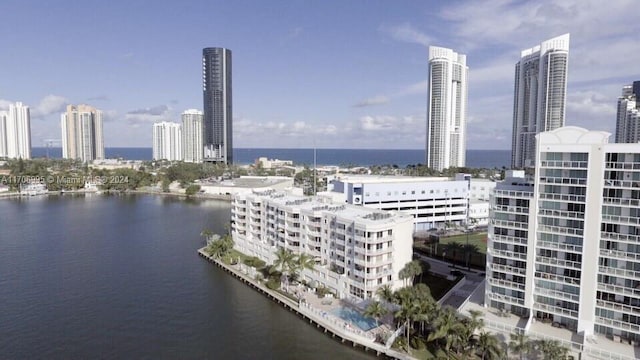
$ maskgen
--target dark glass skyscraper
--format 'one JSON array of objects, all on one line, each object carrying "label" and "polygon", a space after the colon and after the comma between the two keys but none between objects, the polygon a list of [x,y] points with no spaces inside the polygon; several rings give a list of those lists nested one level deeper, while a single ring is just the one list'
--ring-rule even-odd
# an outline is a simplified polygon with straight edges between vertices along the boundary
[{"label": "dark glass skyscraper", "polygon": [[203,48],[203,97],[204,119],[204,161],[212,162],[233,163],[232,103],[232,57],[230,49],[220,48]]}]

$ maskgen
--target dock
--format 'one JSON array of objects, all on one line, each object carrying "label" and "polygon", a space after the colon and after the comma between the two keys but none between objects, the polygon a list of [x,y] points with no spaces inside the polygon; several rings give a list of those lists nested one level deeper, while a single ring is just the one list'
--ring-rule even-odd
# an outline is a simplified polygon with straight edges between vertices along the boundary
[{"label": "dock", "polygon": [[347,332],[324,319],[320,314],[307,307],[301,305],[297,302],[277,292],[270,289],[241,272],[224,263],[221,261],[210,256],[205,252],[204,247],[198,250],[199,255],[265,296],[306,321],[312,326],[339,341],[343,344],[377,356],[392,359],[408,360],[414,358],[407,354],[400,352],[377,343],[368,338]]}]

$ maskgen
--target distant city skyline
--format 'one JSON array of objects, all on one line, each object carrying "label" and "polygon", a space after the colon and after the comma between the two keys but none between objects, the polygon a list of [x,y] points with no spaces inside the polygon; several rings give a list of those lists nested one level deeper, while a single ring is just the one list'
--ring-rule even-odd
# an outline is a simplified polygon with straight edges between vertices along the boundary
[{"label": "distant city skyline", "polygon": [[150,6],[135,2],[73,3],[63,0],[53,5],[13,0],[2,1],[3,14],[27,14],[38,22],[26,27],[22,16],[7,17],[0,25],[4,48],[11,49],[11,56],[0,57],[0,110],[6,110],[9,103],[21,101],[31,107],[33,146],[44,146],[44,139],[59,138],[59,117],[67,104],[90,103],[104,111],[104,138],[106,147],[148,147],[152,144],[151,124],[160,121],[179,121],[182,110],[202,107],[201,48],[214,45],[234,50],[234,147],[287,147],[350,148],[423,149],[426,135],[424,129],[428,46],[445,46],[467,55],[469,68],[468,149],[510,149],[513,108],[513,67],[522,48],[561,33],[572,33],[571,62],[567,92],[566,124],[614,132],[617,100],[622,86],[640,78],[640,69],[637,65],[640,43],[636,39],[640,24],[626,19],[637,10],[634,2],[568,1],[561,2],[471,1],[407,1],[400,4],[383,2],[251,3],[191,1],[182,5],[158,2]]}]

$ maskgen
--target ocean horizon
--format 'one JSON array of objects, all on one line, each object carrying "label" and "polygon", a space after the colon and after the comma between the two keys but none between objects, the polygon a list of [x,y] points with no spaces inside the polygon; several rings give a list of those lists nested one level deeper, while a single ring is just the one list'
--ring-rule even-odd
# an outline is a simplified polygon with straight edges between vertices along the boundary
[{"label": "ocean horizon", "polygon": [[[425,163],[425,151],[421,149],[331,149],[324,148],[315,150],[317,165],[353,166],[394,165],[401,167]],[[290,160],[297,165],[313,165],[314,149],[310,148],[301,149],[293,148],[235,148],[234,153],[234,163],[241,165],[252,164],[258,157],[266,157],[271,159]],[[474,168],[496,168],[509,167],[511,160],[511,150],[467,150],[467,167]],[[152,160],[152,148],[144,147],[107,147],[104,154],[108,158],[120,158],[128,160],[140,160],[147,161]],[[33,147],[32,152],[32,158],[51,157],[49,158],[62,158],[62,148]]]}]

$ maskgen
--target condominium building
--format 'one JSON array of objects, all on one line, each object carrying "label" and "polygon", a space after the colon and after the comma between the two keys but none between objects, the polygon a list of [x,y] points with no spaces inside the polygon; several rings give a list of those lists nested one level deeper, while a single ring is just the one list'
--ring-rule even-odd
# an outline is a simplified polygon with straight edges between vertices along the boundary
[{"label": "condominium building", "polygon": [[255,191],[250,194],[236,194],[232,202],[232,234],[236,249],[248,255],[256,256],[271,264],[275,259],[275,253],[278,248],[288,249],[298,254],[303,253],[310,255],[317,261],[314,270],[304,270],[300,279],[326,287],[340,297],[356,301],[375,297],[377,289],[388,284],[395,290],[403,286],[398,273],[412,258],[412,219],[409,215],[387,212],[331,202],[329,198],[296,196],[270,190],[260,192]]},{"label": "condominium building", "polygon": [[7,156],[7,128],[6,128],[8,113],[5,111],[0,111],[0,158],[3,158]]},{"label": "condominium building", "polygon": [[428,166],[439,171],[452,167],[465,167],[466,145],[467,84],[468,70],[466,63],[466,55],[459,54],[450,49],[440,47],[430,46],[429,53],[428,97],[426,160]]},{"label": "condominium building", "polygon": [[103,122],[103,112],[89,105],[79,104],[81,105],[68,105],[66,113],[61,114],[62,148],[63,158],[80,160],[84,162],[90,162],[94,160],[104,159]]},{"label": "condominium building", "polygon": [[623,87],[622,94],[618,99],[616,124],[615,143],[636,143],[640,142],[640,81],[636,81],[631,85],[627,85]]},{"label": "condominium building", "polygon": [[183,112],[181,116],[182,120],[182,152],[184,162],[197,163],[201,163],[203,160],[203,115],[202,111],[194,109],[190,109]]},{"label": "condominium building", "polygon": [[181,161],[183,159],[182,148],[182,129],[180,124],[169,122],[162,122],[153,124],[153,160]]},{"label": "condominium building", "polygon": [[565,125],[565,110],[570,34],[565,34],[543,42],[539,45],[521,52],[521,59],[515,66],[515,76],[512,145],[512,168],[534,167],[535,163],[535,137],[537,133],[553,130]]},{"label": "condominium building", "polygon": [[30,119],[30,114],[29,107],[19,102],[14,104],[10,104],[8,112],[0,112],[0,157],[14,158],[31,159],[31,142]]},{"label": "condominium building", "polygon": [[608,144],[609,133],[573,127],[564,127],[537,135],[537,149],[535,176],[531,181],[513,175],[497,186],[492,198],[487,259],[487,281],[484,304],[493,308],[503,309],[528,318],[526,329],[534,322],[546,322],[575,331],[573,342],[582,341],[585,347],[595,347],[598,342],[592,339],[593,334],[640,345],[640,189],[640,144]]},{"label": "condominium building", "polygon": [[232,55],[231,50],[222,48],[204,48],[203,53],[203,92],[204,114],[204,160],[208,162],[221,162],[227,164],[233,163],[233,132],[232,127],[233,123],[232,108]]}]

